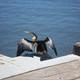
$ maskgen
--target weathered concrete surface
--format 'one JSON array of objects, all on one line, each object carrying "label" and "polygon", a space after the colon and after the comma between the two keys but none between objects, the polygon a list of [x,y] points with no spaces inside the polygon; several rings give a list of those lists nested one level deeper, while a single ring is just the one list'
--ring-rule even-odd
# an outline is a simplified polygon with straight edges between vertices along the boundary
[{"label": "weathered concrete surface", "polygon": [[[80,58],[80,57],[73,54],[69,54],[71,55],[68,55],[56,58],[48,60],[43,61],[39,61],[41,60],[37,57],[32,58],[28,57],[24,57],[22,56],[12,58],[4,55],[0,55],[0,79],[3,79],[4,80],[4,78],[9,78],[7,77],[15,76],[21,74],[30,72],[34,70],[37,70],[47,67],[58,65],[63,63],[67,63],[75,60],[79,60]],[[54,71],[53,73],[55,73]]]},{"label": "weathered concrete surface", "polygon": [[79,59],[77,60],[76,60],[69,62],[56,65],[44,68],[37,70],[36,70],[22,74],[15,76],[14,76],[4,79],[1,80],[80,80],[80,59]]}]

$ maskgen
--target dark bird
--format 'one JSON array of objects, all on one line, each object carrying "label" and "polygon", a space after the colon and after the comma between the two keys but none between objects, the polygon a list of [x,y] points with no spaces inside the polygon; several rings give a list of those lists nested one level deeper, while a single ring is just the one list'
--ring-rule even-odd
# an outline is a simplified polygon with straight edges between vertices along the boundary
[{"label": "dark bird", "polygon": [[54,43],[53,43],[51,38],[47,37],[45,38],[47,39],[41,40],[37,40],[37,35],[35,33],[31,32],[25,32],[31,34],[32,36],[32,41],[31,41],[26,38],[21,39],[18,43],[17,54],[17,56],[19,56],[25,51],[35,52],[34,53],[34,55],[39,56],[41,61],[45,59],[43,59],[47,54],[48,52],[47,47],[48,47],[54,50],[56,57],[57,55],[57,51],[55,46]]}]

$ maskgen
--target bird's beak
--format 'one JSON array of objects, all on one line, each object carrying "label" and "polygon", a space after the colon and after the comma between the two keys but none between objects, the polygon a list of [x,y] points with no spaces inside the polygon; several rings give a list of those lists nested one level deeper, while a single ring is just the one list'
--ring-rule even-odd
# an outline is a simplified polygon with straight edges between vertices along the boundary
[{"label": "bird's beak", "polygon": [[24,31],[24,32],[33,36],[32,32]]},{"label": "bird's beak", "polygon": [[58,55],[56,47],[52,47],[52,49],[54,50],[56,57]]}]

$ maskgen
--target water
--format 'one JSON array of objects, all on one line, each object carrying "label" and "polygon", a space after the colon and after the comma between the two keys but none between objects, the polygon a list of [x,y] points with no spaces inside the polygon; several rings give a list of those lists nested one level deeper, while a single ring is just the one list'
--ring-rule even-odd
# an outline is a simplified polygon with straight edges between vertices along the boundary
[{"label": "water", "polygon": [[47,36],[50,36],[54,41],[58,51],[58,56],[61,56],[66,55],[71,53],[73,45],[76,41],[80,41],[80,0],[0,0],[0,52],[1,52],[6,55],[14,57],[16,54],[17,43],[21,38],[26,37],[30,38],[29,35],[25,34],[24,31],[31,31],[37,33],[39,35],[39,39],[43,39]]}]

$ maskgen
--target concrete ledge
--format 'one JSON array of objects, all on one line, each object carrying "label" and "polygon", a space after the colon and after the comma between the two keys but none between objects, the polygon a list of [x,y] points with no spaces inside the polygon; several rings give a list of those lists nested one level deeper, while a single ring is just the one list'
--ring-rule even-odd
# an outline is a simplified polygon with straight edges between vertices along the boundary
[{"label": "concrete ledge", "polygon": [[[32,71],[33,72],[36,70],[51,67],[49,66],[54,66],[59,65],[65,63],[63,64],[73,62],[77,60],[80,60],[80,57],[72,54],[68,55],[57,58],[44,61],[41,62],[39,59],[40,58],[34,57],[35,58],[25,57],[21,57],[23,56],[12,58],[2,55],[0,55],[0,79],[4,80],[4,79],[8,80],[9,77],[14,76],[25,73]],[[15,80],[20,80],[18,79],[12,79]],[[56,74],[54,71],[53,74]],[[12,80],[11,78],[10,80]],[[21,80],[23,80],[22,78]],[[49,78],[48,80],[50,80]],[[62,78],[61,80],[63,80]]]}]

